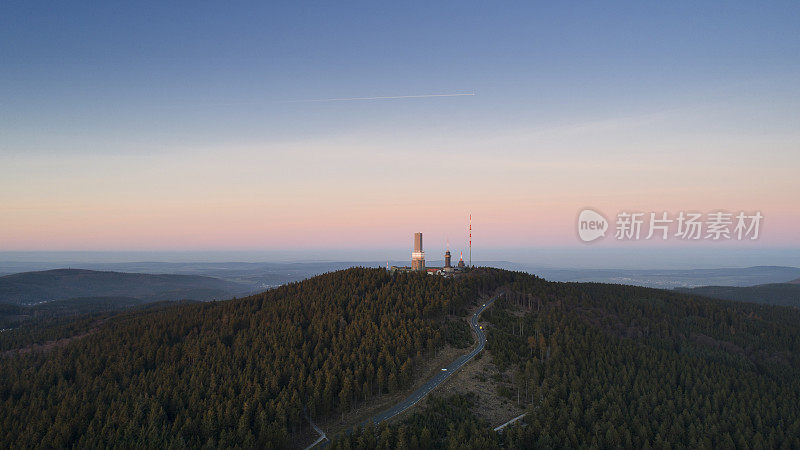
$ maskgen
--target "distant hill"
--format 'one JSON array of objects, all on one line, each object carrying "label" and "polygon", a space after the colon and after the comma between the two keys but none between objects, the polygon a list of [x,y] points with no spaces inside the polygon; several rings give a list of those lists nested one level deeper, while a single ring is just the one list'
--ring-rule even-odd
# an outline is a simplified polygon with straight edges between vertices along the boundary
[{"label": "distant hill", "polygon": [[800,307],[800,280],[796,280],[786,283],[772,283],[746,287],[726,286],[705,286],[693,288],[676,288],[675,290],[679,292],[727,300],[731,300],[765,304]]},{"label": "distant hill", "polygon": [[758,266],[743,268],[689,269],[578,269],[538,268],[534,266],[529,266],[506,264],[496,264],[502,267],[513,270],[523,270],[531,273],[535,273],[549,280],[558,281],[597,282],[645,286],[665,289],[703,287],[708,286],[751,286],[774,283],[784,283],[788,280],[800,279],[800,268],[783,266]]},{"label": "distant hill", "polygon": [[[292,282],[298,281],[324,273],[356,266],[371,267],[383,267],[387,262],[375,261],[371,262],[359,261],[301,262],[186,262],[120,262],[100,263],[75,262],[55,264],[51,262],[8,262],[0,261],[0,276],[15,273],[41,271],[69,267],[96,271],[134,273],[189,275],[212,277],[248,286],[248,292],[258,292]],[[392,261],[392,264],[401,264],[401,261]],[[796,276],[800,276],[799,270]]]},{"label": "distant hill", "polygon": [[193,275],[153,274],[105,272],[77,269],[57,269],[44,271],[19,273],[0,277],[0,303],[21,304],[30,304],[84,297],[124,297],[149,302],[153,301],[191,299],[196,300],[224,299],[248,292],[248,287],[242,284],[210,277]]}]

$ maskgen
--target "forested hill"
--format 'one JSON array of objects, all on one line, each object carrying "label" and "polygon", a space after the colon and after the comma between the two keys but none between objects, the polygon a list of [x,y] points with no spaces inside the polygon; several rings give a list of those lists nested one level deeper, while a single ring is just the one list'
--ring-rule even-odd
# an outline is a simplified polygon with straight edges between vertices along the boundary
[{"label": "forested hill", "polygon": [[474,269],[458,280],[413,273],[391,275],[382,269],[355,268],[319,276],[242,299],[161,307],[78,321],[41,333],[56,344],[33,346],[36,334],[13,329],[0,334],[0,448],[59,447],[105,447],[110,443],[149,448],[218,446],[276,448],[297,445],[305,413],[319,420],[408,387],[415,366],[447,341],[448,317],[463,315],[481,294],[502,289],[506,294],[485,312],[488,355],[499,371],[481,383],[500,383],[496,390],[528,411],[521,424],[498,434],[472,414],[482,407],[481,398],[434,401],[425,408],[412,410],[407,421],[340,437],[331,448],[424,447],[452,448],[673,447],[693,448],[800,447],[800,311],[794,308],[724,301],[655,289],[591,283],[553,283],[533,276],[492,269]]},{"label": "forested hill", "polygon": [[180,300],[186,299],[203,300],[231,298],[235,295],[252,292],[244,285],[211,277],[190,275],[129,273],[73,269],[57,269],[53,270],[19,273],[0,277],[0,303],[25,304],[82,297],[126,297],[139,299],[145,301]]},{"label": "forested hill", "polygon": [[[431,350],[444,345],[443,320],[446,314],[460,314],[483,292],[490,292],[523,275],[503,271],[477,269],[456,280],[414,273],[390,275],[383,269],[353,268],[316,277],[243,299],[165,307],[155,310],[129,312],[86,325],[87,329],[63,328],[76,335],[64,345],[57,345],[47,351],[5,351],[0,357],[0,448],[57,447],[105,447],[111,442],[150,448],[216,446],[283,448],[292,443],[304,421],[303,410],[316,419],[326,417],[409,385],[413,366]],[[0,345],[15,342],[16,330],[0,334]]]},{"label": "forested hill", "polygon": [[761,303],[787,306],[800,307],[800,283],[796,280],[785,283],[780,283],[764,284],[744,287],[734,286],[706,286],[691,288],[678,288],[676,291],[715,298],[756,303]]},{"label": "forested hill", "polygon": [[[516,442],[535,442],[543,446],[565,447],[581,442],[600,447],[771,448],[800,446],[800,311],[793,308],[723,301],[631,286],[567,283],[557,284],[531,279],[516,283],[500,307],[491,311],[490,349],[500,365],[513,371],[521,401],[528,406],[527,427],[517,427],[506,437]],[[511,317],[510,311],[526,311],[522,318]]]},{"label": "forested hill", "polygon": [[483,314],[488,322],[487,351],[498,372],[486,375],[486,383],[498,381],[497,390],[528,413],[523,419],[500,434],[490,431],[494,425],[481,420],[482,398],[456,397],[432,401],[402,422],[337,438],[332,449],[411,448],[662,448],[723,449],[746,448],[800,448],[800,311],[794,308],[716,300],[668,291],[629,286],[588,283],[556,283],[529,277],[511,284],[505,295]]}]

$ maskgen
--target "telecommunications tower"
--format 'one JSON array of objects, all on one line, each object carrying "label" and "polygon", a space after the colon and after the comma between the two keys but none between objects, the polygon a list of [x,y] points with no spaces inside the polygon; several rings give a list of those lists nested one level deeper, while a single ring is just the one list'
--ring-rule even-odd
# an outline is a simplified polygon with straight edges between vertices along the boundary
[{"label": "telecommunications tower", "polygon": [[414,233],[414,250],[412,253],[412,270],[421,271],[425,271],[425,261],[422,240],[422,232]]}]

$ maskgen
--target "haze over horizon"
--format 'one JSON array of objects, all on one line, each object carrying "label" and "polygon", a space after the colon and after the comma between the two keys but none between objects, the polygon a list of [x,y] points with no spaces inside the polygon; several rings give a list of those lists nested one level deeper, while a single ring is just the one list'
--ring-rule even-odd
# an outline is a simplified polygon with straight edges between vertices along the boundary
[{"label": "haze over horizon", "polygon": [[[473,255],[473,262],[478,265],[489,264],[503,267],[530,270],[538,268],[648,270],[739,268],[759,266],[777,266],[800,267],[800,249],[752,249],[666,248],[662,249],[644,248],[637,249],[611,248],[588,251],[581,246],[556,248],[502,248],[476,249]],[[407,264],[410,259],[408,248],[382,248],[369,250],[349,249],[220,251],[126,251],[0,252],[0,272],[23,271],[72,266],[135,263],[302,263],[322,262],[335,263],[340,262],[376,264],[382,265],[389,261],[393,264]],[[444,249],[437,244],[426,249],[426,257],[430,265],[441,263]],[[452,249],[454,262],[458,260],[460,249]]]},{"label": "haze over horizon", "polygon": [[[65,251],[239,252],[249,250],[333,255],[346,249],[369,257],[394,248],[388,257],[405,258],[411,232],[424,231],[429,252],[438,254],[448,239],[454,250],[465,249],[467,214],[473,213],[474,239],[485,249],[567,248],[592,261],[605,252],[676,251],[677,243],[618,243],[611,239],[583,246],[574,235],[577,210],[589,206],[612,216],[618,211],[761,211],[765,218],[759,241],[685,246],[701,261],[729,261],[721,249],[753,255],[778,255],[773,261],[796,261],[800,154],[800,89],[800,7],[797,3],[653,4],[596,5],[526,4],[502,9],[474,2],[406,9],[401,5],[257,5],[256,9],[222,5],[197,5],[189,11],[179,5],[41,5],[11,2],[0,6],[0,97],[0,252]],[[422,97],[323,102],[307,100],[409,96]],[[496,251],[489,260],[515,260]],[[428,97],[474,91],[474,96]]]}]

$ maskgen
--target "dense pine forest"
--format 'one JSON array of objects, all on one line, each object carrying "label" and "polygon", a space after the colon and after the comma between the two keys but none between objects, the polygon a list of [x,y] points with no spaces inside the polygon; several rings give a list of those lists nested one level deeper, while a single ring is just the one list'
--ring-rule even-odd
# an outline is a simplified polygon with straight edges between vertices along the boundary
[{"label": "dense pine forest", "polygon": [[356,429],[351,433],[343,433],[333,438],[331,448],[335,450],[360,449],[428,449],[432,448],[449,449],[472,449],[479,450],[500,448],[501,444],[509,443],[492,430],[492,426],[475,415],[472,410],[478,406],[475,396],[454,395],[446,398],[432,395],[421,410],[413,412],[408,418],[391,425],[384,422],[377,426],[372,425]]},{"label": "dense pine forest", "polygon": [[[519,278],[519,274],[495,270],[474,270],[457,280],[412,273],[391,275],[381,269],[357,268],[326,274],[250,297],[220,302],[174,305],[113,315],[93,316],[46,330],[14,330],[0,336],[3,352],[0,356],[0,448],[54,447],[104,447],[112,443],[149,448],[218,446],[280,448],[291,446],[301,427],[308,425],[304,417],[321,418],[348,410],[358,403],[407,387],[415,364],[429,352],[448,343],[461,348],[469,343],[464,327],[450,325],[444,318],[464,314],[477,297]],[[22,347],[60,339],[60,345],[28,352]]]},{"label": "dense pine forest", "polygon": [[564,446],[582,442],[608,446],[661,447],[669,445],[693,448],[800,447],[800,313],[795,309],[703,299],[637,287],[590,284],[558,284],[531,279],[518,283],[505,305],[515,302],[531,310],[523,318],[515,320],[501,307],[488,315],[493,324],[490,349],[499,363],[513,367],[519,396],[530,404],[529,426],[516,429],[515,442],[536,442],[544,446]]},{"label": "dense pine forest", "polygon": [[510,285],[506,296],[484,314],[489,323],[487,350],[513,386],[501,388],[509,400],[527,407],[523,425],[509,427],[502,433],[486,433],[491,426],[461,409],[479,410],[481,400],[458,397],[432,399],[426,408],[395,424],[339,436],[332,448],[554,448],[577,447],[612,448],[800,448],[800,313],[797,309],[716,300],[639,287],[585,283],[554,283],[528,276]]},{"label": "dense pine forest", "polygon": [[[800,448],[800,311],[791,308],[714,300],[675,292],[619,285],[549,282],[533,276],[492,269],[477,269],[456,280],[416,273],[392,275],[381,269],[356,268],[326,274],[250,297],[219,302],[164,305],[116,314],[97,314],[42,329],[14,330],[0,334],[0,447],[104,447],[111,443],[144,447],[234,447],[283,448],[294,445],[309,417],[322,420],[411,385],[414,366],[444,345],[465,348],[473,342],[461,318],[480,295],[501,289],[506,294],[483,314],[488,335],[487,356],[499,370],[501,395],[528,411],[523,421],[497,434],[478,414],[482,400],[474,395],[431,398],[396,421],[334,438],[331,448],[553,448],[577,446],[656,448]],[[29,351],[30,347],[58,339],[61,344]]]}]

